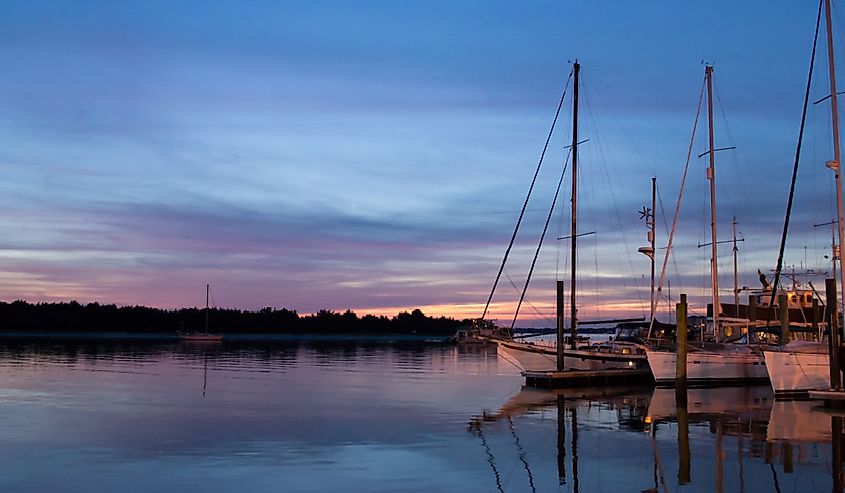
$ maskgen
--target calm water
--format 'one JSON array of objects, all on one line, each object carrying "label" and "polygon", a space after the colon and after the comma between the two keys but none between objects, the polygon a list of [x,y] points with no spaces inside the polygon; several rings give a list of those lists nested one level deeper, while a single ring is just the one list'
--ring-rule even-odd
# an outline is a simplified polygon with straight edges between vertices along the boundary
[{"label": "calm water", "polygon": [[0,340],[0,464],[0,491],[144,491],[167,492],[208,491],[362,492],[699,491],[833,491],[831,427],[840,423],[805,402],[776,402],[767,388],[689,391],[687,411],[678,411],[673,390],[625,389],[560,394],[522,389],[518,372],[491,352],[419,343],[305,343],[196,345],[133,343],[16,343]]}]

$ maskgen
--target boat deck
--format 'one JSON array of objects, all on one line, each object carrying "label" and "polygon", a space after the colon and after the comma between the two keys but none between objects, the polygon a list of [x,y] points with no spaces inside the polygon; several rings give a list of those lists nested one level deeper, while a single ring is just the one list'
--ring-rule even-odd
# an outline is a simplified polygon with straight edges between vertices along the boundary
[{"label": "boat deck", "polygon": [[654,381],[650,369],[617,369],[583,370],[547,371],[522,371],[526,386],[530,387],[551,388],[578,387],[597,385],[608,385],[632,383],[649,383]]}]

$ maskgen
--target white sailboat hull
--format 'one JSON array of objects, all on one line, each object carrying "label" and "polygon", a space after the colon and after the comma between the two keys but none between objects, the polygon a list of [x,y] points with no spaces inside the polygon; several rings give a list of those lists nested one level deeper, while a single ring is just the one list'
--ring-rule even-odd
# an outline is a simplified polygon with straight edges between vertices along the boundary
[{"label": "white sailboat hull", "polygon": [[791,351],[765,351],[764,355],[772,387],[776,394],[784,395],[805,393],[811,390],[828,390],[830,386],[830,360],[828,354],[824,353],[797,352]]},{"label": "white sailboat hull", "polygon": [[[762,355],[752,352],[743,352],[728,351],[724,352],[692,352],[687,354],[687,383],[722,385],[732,383],[747,383],[768,380],[765,361]],[[648,361],[656,383],[673,383],[676,379],[676,352],[666,351],[646,350]]]},{"label": "white sailboat hull", "polygon": [[[538,345],[530,343],[500,340],[496,340],[498,354],[507,361],[523,371],[557,371],[557,356],[555,347]],[[601,352],[584,349],[572,350],[567,348],[564,352],[564,368],[582,370],[619,369],[630,369],[643,368],[646,362],[644,354],[625,354],[610,352]]]}]

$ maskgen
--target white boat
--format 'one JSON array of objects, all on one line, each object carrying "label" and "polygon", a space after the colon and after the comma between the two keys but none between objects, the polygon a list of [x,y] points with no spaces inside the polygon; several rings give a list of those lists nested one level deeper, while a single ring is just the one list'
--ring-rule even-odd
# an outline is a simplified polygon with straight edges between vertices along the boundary
[{"label": "white boat", "polygon": [[828,390],[830,386],[830,364],[828,343],[824,342],[793,341],[780,350],[773,350],[763,351],[772,387],[776,394],[780,396],[798,396],[806,394],[809,390]]},{"label": "white boat", "polygon": [[[766,351],[765,356],[772,386],[776,393],[782,395],[799,395],[811,390],[829,390],[831,385],[830,364],[828,342],[801,342],[795,341],[776,351]],[[838,220],[831,221],[831,225],[838,230],[840,247],[845,235],[843,221],[843,206],[840,164],[840,136],[838,120],[838,108],[835,78],[834,50],[832,40],[831,12],[830,1],[826,0],[824,4],[828,39],[829,82],[830,94],[823,99],[829,99],[831,104],[831,127],[833,139],[833,160],[827,162],[826,166],[835,172],[836,196]],[[845,294],[845,264],[840,260],[838,268],[836,262],[839,250],[836,244],[835,228],[832,234],[833,263],[834,273],[839,270],[842,289],[840,295]],[[827,299],[827,305],[834,306],[840,301],[835,299]],[[834,337],[834,348],[838,343],[838,338]],[[837,334],[836,330],[828,331],[830,335]],[[805,95],[805,108],[807,104]]]},{"label": "white boat", "polygon": [[217,342],[223,340],[223,336],[219,334],[192,333],[191,333],[179,335],[180,341],[199,342]]},{"label": "white boat", "polygon": [[[708,64],[705,68],[705,78],[710,149],[705,153],[709,158],[709,166],[707,171],[710,193],[711,256],[710,261],[710,273],[712,304],[712,317],[709,322],[712,331],[708,336],[716,343],[704,342],[703,331],[701,344],[687,343],[686,379],[688,383],[706,385],[750,384],[767,381],[768,376],[763,355],[759,348],[747,344],[723,343],[733,330],[732,325],[747,325],[746,321],[738,319],[729,320],[724,317],[719,291],[718,260],[716,218],[715,152],[713,126],[713,101],[712,86],[713,66]],[[656,383],[667,384],[676,381],[676,366],[677,356],[674,350],[646,349],[647,359]],[[736,222],[734,218],[734,301],[738,307],[738,294],[736,262]],[[667,248],[666,259],[670,253]]]},{"label": "white boat", "polygon": [[[691,384],[716,385],[725,385],[741,383],[767,382],[768,378],[765,361],[761,353],[752,347],[740,344],[726,344],[713,350],[692,350],[687,353],[687,381]],[[673,383],[676,378],[676,353],[672,351],[646,349],[646,355],[656,383],[661,384]]]},{"label": "white boat", "polygon": [[[578,142],[578,101],[580,73],[580,64],[576,61],[573,66],[574,95],[573,104],[572,143],[569,147],[571,154],[572,190],[571,211],[571,232],[569,236],[571,257],[570,302],[570,317],[569,342],[563,349],[563,369],[589,370],[612,369],[643,369],[647,363],[641,342],[619,340],[619,332],[614,340],[598,344],[579,344],[580,339],[577,335],[578,322],[576,296],[576,267],[577,237],[593,233],[583,233],[579,235],[576,228],[577,206],[577,181],[578,147],[582,142]],[[486,339],[497,344],[497,351],[504,359],[523,371],[558,371],[557,358],[557,343],[534,343],[507,337],[492,337]],[[562,282],[558,280],[558,335],[557,340],[564,344],[563,329],[563,291]],[[482,316],[484,318],[510,250],[509,246]],[[528,285],[527,280],[523,292],[523,297]]]},{"label": "white boat", "polygon": [[[608,343],[583,346],[581,348],[564,350],[564,369],[590,370],[609,369],[643,369],[647,363],[643,348],[633,343],[620,343],[616,344]],[[555,345],[505,340],[496,340],[498,354],[507,361],[523,371],[557,371],[557,349]]]}]

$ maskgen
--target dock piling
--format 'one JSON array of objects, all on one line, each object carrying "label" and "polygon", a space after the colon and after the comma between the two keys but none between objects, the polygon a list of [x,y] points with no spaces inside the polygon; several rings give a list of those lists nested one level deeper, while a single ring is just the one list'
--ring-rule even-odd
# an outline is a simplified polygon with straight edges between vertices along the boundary
[{"label": "dock piling", "polygon": [[788,299],[786,294],[778,294],[778,312],[780,320],[781,336],[780,341],[782,346],[790,342],[791,336],[789,326],[789,321],[788,312],[789,308],[788,303]]},{"label": "dock piling", "polygon": [[688,329],[687,318],[687,294],[680,294],[680,302],[676,304],[677,321],[676,336],[676,380],[677,384],[676,389],[686,389],[687,377],[687,333]]},{"label": "dock piling", "polygon": [[557,371],[564,371],[564,347],[565,349],[564,333],[565,329],[564,324],[564,286],[563,281],[558,280],[556,283],[556,314],[557,336],[556,357]]},{"label": "dock piling", "polygon": [[829,339],[830,383],[831,389],[841,390],[842,386],[842,382],[840,370],[840,345],[841,341],[840,332],[838,310],[837,308],[838,302],[836,283],[836,279],[825,279],[826,305],[829,315],[829,324],[830,332]]},{"label": "dock piling", "polygon": [[752,342],[752,332],[755,333],[755,337],[756,339],[757,316],[757,295],[749,295],[748,300],[747,319],[749,320],[748,339],[749,343]]}]

